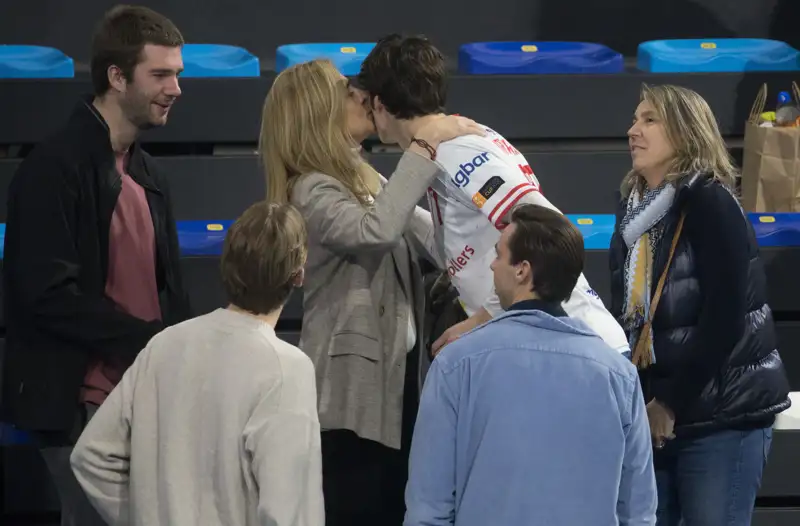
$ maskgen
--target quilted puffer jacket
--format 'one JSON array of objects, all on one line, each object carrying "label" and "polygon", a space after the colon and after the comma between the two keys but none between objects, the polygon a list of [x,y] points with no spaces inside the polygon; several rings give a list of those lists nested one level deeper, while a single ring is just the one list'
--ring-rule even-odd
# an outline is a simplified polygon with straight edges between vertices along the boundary
[{"label": "quilted puffer jacket", "polygon": [[[777,347],[775,326],[766,295],[766,277],[752,226],[734,198],[724,186],[704,175],[694,175],[679,182],[673,205],[664,219],[664,231],[654,255],[653,288],[665,268],[671,244],[681,212],[687,212],[684,225],[653,321],[655,363],[640,372],[646,401],[656,398],[672,409],[676,416],[676,435],[725,429],[754,428],[771,425],[776,414],[789,407],[789,383]],[[610,249],[612,303],[611,311],[619,320],[624,307],[626,245],[618,230],[626,207],[623,199],[617,217],[617,224]]]}]

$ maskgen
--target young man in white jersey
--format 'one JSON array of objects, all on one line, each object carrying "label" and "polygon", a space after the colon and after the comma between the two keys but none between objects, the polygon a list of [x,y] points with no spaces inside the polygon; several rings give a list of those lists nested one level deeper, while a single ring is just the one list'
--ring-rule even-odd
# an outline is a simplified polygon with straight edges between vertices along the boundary
[{"label": "young man in white jersey", "polygon": [[[448,174],[434,181],[427,194],[437,242],[452,283],[457,289],[468,319],[448,329],[433,345],[434,354],[449,341],[489,320],[503,311],[494,290],[490,265],[495,256],[494,246],[499,238],[503,217],[518,203],[531,203],[557,210],[542,194],[537,180],[525,157],[496,131],[486,128],[486,136],[465,136],[440,144],[435,152],[435,159]],[[362,64],[359,75],[351,82],[354,86],[367,92],[379,138],[385,143],[397,143],[406,150],[414,142],[426,148],[414,135],[425,123],[444,116],[447,77],[444,57],[426,38],[414,36],[406,37],[394,34],[381,39]],[[582,275],[564,308],[571,317],[582,320],[613,348],[623,352],[628,352],[628,342],[622,329]]]}]

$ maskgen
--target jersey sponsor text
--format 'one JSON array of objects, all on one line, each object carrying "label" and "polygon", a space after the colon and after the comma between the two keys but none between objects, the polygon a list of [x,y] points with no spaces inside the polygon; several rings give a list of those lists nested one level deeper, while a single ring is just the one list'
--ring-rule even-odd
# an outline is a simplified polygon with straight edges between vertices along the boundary
[{"label": "jersey sponsor text", "polygon": [[489,160],[489,152],[483,152],[476,156],[469,162],[459,164],[459,169],[453,176],[453,181],[457,187],[462,188],[469,184],[470,180],[470,175],[476,171],[481,166]]},{"label": "jersey sponsor text", "polygon": [[478,208],[482,208],[485,203],[502,187],[505,182],[500,176],[493,176],[472,196],[472,201]]},{"label": "jersey sponsor text", "polygon": [[451,278],[454,276],[466,267],[466,266],[475,252],[473,248],[468,245],[466,245],[463,249],[460,255],[457,256],[448,260],[448,272]]}]

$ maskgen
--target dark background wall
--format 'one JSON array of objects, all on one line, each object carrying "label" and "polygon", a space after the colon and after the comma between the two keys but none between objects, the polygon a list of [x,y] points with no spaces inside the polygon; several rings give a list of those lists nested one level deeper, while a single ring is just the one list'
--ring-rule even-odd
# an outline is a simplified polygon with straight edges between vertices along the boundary
[{"label": "dark background wall", "polygon": [[[260,56],[264,70],[273,67],[276,47],[284,43],[326,41],[372,41],[391,31],[427,34],[452,59],[461,43],[494,40],[577,40],[603,43],[631,57],[641,41],[663,38],[736,37],[775,38],[800,48],[800,0],[403,0],[396,2],[357,0],[129,0],[154,8],[173,19],[189,42],[236,44]],[[566,213],[613,213],[616,203],[614,192],[631,163],[624,135],[642,83],[672,82],[695,89],[708,100],[737,159],[741,157],[742,126],[759,86],[767,81],[773,99],[775,90],[787,88],[794,75],[647,75],[630,73],[591,79],[587,77],[461,79],[450,88],[450,108],[500,129],[528,157],[548,196]],[[174,109],[168,127],[145,134],[146,147],[157,156],[169,178],[178,220],[232,219],[264,194],[264,179],[254,153],[261,103],[273,77],[267,73],[260,79],[207,82],[203,79],[185,79],[183,100]],[[88,90],[83,74],[73,81],[49,83],[0,83],[0,222],[5,220],[6,189],[24,149],[15,146],[34,143],[62,124],[79,93]],[[37,44],[58,47],[76,60],[85,73],[92,29],[102,13],[117,3],[113,0],[0,0],[0,44]],[[2,513],[28,515],[57,510],[57,502],[36,451],[29,447],[0,448],[0,524],[20,524]],[[766,249],[762,253],[769,278],[769,299],[778,319],[778,344],[796,390],[800,384],[800,305],[796,274],[800,263],[800,249]],[[760,499],[761,504],[798,503],[798,439],[777,432]],[[182,263],[186,285],[198,315],[225,304],[216,257],[184,257]],[[586,274],[598,293],[608,301],[608,256],[600,250],[587,253]],[[301,294],[294,295],[277,328],[286,340],[296,343],[302,314]],[[756,513],[755,525],[800,525],[792,510],[764,507]],[[373,150],[368,158],[383,174],[391,174],[400,154]],[[223,143],[243,146],[234,154],[210,149]]]},{"label": "dark background wall", "polygon": [[[280,44],[308,41],[373,41],[384,34],[395,31],[423,33],[432,38],[449,56],[454,57],[459,45],[465,42],[495,40],[578,40],[604,43],[627,55],[635,55],[637,43],[650,39],[704,37],[773,37],[800,46],[800,32],[796,26],[800,16],[800,1],[796,0],[406,0],[399,2],[308,0],[142,0],[136,3],[151,6],[173,19],[189,41],[240,45],[255,53],[269,66],[274,60],[274,50]],[[88,54],[88,44],[93,24],[105,10],[117,3],[111,0],[84,0],[77,2],[53,0],[1,0],[0,5],[0,43],[39,44],[51,45],[84,62]]]}]

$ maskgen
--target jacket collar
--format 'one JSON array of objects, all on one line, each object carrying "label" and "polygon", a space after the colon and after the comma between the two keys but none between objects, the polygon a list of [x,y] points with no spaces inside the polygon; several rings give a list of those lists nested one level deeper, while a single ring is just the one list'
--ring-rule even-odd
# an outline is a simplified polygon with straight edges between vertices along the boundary
[{"label": "jacket collar", "polygon": [[567,314],[561,305],[557,303],[549,302],[538,299],[530,299],[518,302],[510,306],[506,311],[527,310],[535,310],[540,311],[555,317],[567,317]]},{"label": "jacket collar", "polygon": [[563,315],[554,315],[538,308],[529,309],[521,307],[527,307],[526,302],[520,302],[502,314],[489,321],[487,325],[495,323],[521,323],[528,326],[563,333],[589,335],[596,335],[593,331],[581,321],[567,316],[561,307],[537,301],[533,306],[546,308],[556,314],[560,311]]},{"label": "jacket collar", "polygon": [[[94,96],[88,95],[81,98],[76,105],[70,118],[68,126],[75,131],[77,137],[81,137],[81,143],[93,152],[104,157],[113,158],[114,153],[110,138],[110,127],[93,103]],[[137,140],[129,147],[128,171],[133,179],[144,188],[160,193],[160,191],[148,172],[140,145]]]},{"label": "jacket collar", "polygon": [[681,210],[689,196],[699,187],[712,181],[711,174],[704,172],[696,172],[694,173],[688,174],[680,179],[676,186],[676,193],[673,205],[674,210],[675,209]]},{"label": "jacket collar", "polygon": [[75,106],[69,121],[69,127],[79,130],[83,142],[97,151],[112,154],[113,151],[110,139],[110,130],[107,123],[98,110],[93,106],[93,96],[86,96],[81,98]]}]

